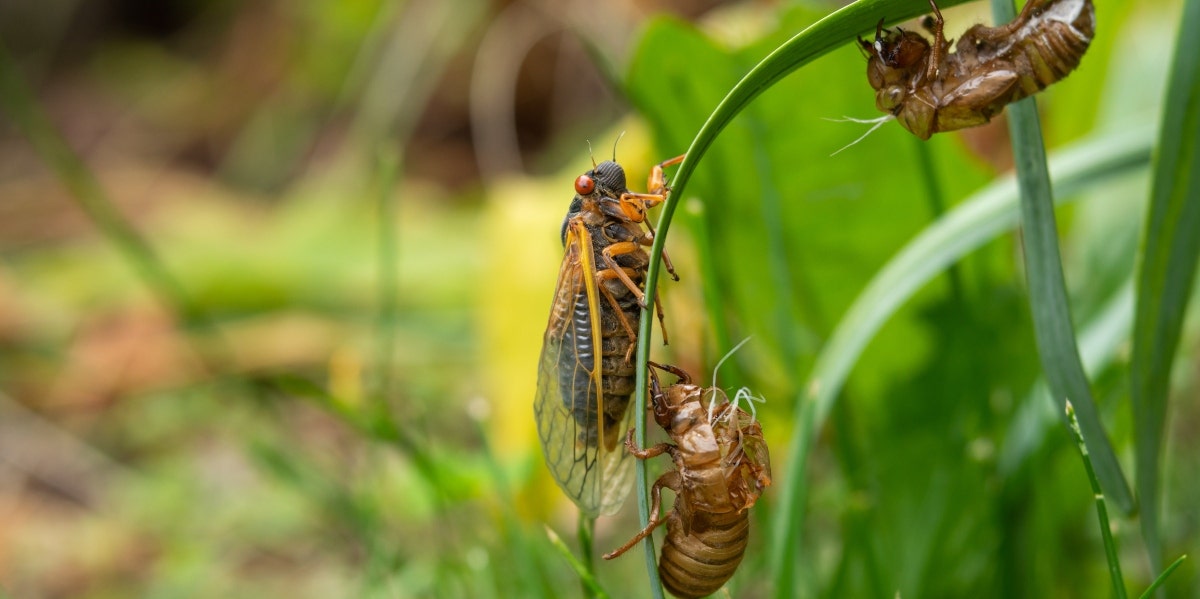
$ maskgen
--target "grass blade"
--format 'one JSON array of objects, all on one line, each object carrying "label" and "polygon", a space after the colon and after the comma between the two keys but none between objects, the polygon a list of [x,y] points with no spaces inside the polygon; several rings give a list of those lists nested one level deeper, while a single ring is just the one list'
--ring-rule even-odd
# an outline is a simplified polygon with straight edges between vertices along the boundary
[{"label": "grass blade", "polygon": [[579,577],[585,589],[590,595],[599,599],[608,599],[609,595],[603,589],[587,567],[575,556],[556,533],[547,525],[545,530],[551,544],[566,560]]},{"label": "grass blade", "polygon": [[[1000,451],[996,470],[1004,477],[1013,476],[1020,467],[1042,444],[1047,434],[1058,420],[1053,407],[1053,399],[1045,382],[1043,378],[1035,383],[1030,393],[1024,398],[1012,419]],[[1131,278],[1105,305],[1091,321],[1082,326],[1079,336],[1079,346],[1085,369],[1094,375],[1114,362],[1121,346],[1127,343],[1132,326],[1133,316],[1133,284]]]},{"label": "grass blade", "polygon": [[1159,589],[1166,580],[1182,563],[1188,556],[1185,554],[1179,557],[1158,576],[1142,595],[1138,599],[1147,599],[1152,596],[1155,591]]},{"label": "grass blade", "polygon": [[[1011,176],[990,185],[964,201],[915,238],[882,268],[848,309],[817,358],[795,421],[796,436],[785,460],[787,471],[779,479],[783,485],[774,528],[777,535],[771,556],[778,594],[787,597],[792,585],[790,577],[795,565],[806,490],[805,468],[812,441],[826,419],[847,377],[864,348],[891,315],[925,284],[963,256],[1017,225],[1018,213],[1017,184]],[[1149,165],[1153,133],[1148,127],[1086,140],[1058,154],[1052,161],[1055,184],[1064,197]]]},{"label": "grass blade", "polygon": [[1162,568],[1159,514],[1160,460],[1163,442],[1171,366],[1179,344],[1182,322],[1197,269],[1197,258],[1200,253],[1200,87],[1200,39],[1194,33],[1200,25],[1200,0],[1186,0],[1175,50],[1157,152],[1137,282],[1137,296],[1131,360],[1131,397],[1136,445],[1136,484],[1141,505],[1141,527],[1153,572]]},{"label": "grass blade", "polygon": [[[1026,273],[1037,348],[1045,375],[1055,401],[1063,410],[1068,399],[1073,403],[1102,488],[1118,509],[1129,515],[1135,511],[1135,501],[1101,423],[1079,355],[1066,292],[1058,243],[1058,235],[1053,208],[1053,198],[1040,125],[1034,97],[1030,97],[1010,105],[1007,110],[1021,200],[1022,240],[1026,264]],[[1000,23],[1011,21],[1016,15],[1012,0],[992,0],[994,20]]]},{"label": "grass blade", "polygon": [[1105,499],[1090,459],[1088,448],[1081,433],[1072,403],[1067,400],[1065,410],[1070,430],[1079,450],[1094,496],[1098,520],[1113,588],[1114,596],[1118,599],[1123,599],[1127,598],[1116,547],[1112,534],[1106,508]]}]

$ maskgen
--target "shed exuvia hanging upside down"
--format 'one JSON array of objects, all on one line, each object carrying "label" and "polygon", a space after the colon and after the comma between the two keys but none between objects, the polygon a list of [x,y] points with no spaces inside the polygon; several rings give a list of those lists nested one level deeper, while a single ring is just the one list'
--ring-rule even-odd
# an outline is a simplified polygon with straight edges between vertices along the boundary
[{"label": "shed exuvia hanging upside down", "polygon": [[934,0],[929,0],[935,17],[925,21],[934,34],[933,45],[917,32],[884,29],[882,18],[877,26],[874,42],[859,38],[860,47],[868,54],[868,81],[876,91],[876,108],[892,115],[907,129],[923,140],[935,133],[982,125],[1001,112],[1007,104],[1035,94],[1068,75],[1079,63],[1094,36],[1095,16],[1092,0],[1029,0],[1017,17],[1010,23],[994,27],[975,25],[964,33],[952,53],[943,33],[943,19]]}]

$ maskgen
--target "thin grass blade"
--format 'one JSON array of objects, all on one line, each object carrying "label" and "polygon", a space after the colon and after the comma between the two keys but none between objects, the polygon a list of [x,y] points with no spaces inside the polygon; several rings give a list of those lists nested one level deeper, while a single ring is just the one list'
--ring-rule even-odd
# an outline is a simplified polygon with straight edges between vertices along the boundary
[{"label": "thin grass blade", "polygon": [[1101,489],[1089,456],[1089,451],[1081,432],[1072,403],[1067,401],[1065,411],[1068,421],[1068,427],[1077,445],[1092,490],[1097,511],[1097,516],[1112,584],[1114,597],[1118,599],[1126,599],[1126,592],[1115,542],[1113,538],[1106,508],[1105,497]]},{"label": "thin grass blade", "polygon": [[1165,569],[1153,582],[1138,599],[1147,599],[1153,595],[1165,582],[1168,577],[1178,568],[1187,557],[1184,553]]},{"label": "thin grass blade", "polygon": [[610,597],[599,584],[587,566],[576,557],[557,534],[547,525],[545,530],[551,544],[564,558],[580,578],[586,592],[598,599],[606,599]]}]

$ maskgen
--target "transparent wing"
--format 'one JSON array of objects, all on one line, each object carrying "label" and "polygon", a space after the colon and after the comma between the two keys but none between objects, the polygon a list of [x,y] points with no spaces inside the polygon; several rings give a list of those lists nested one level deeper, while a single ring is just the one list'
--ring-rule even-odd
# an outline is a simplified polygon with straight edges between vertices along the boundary
[{"label": "transparent wing", "polygon": [[769,484],[771,479],[771,468],[768,447],[760,431],[756,434],[745,434],[743,437],[743,450],[749,464],[751,464],[758,480]]},{"label": "transparent wing", "polygon": [[603,387],[599,356],[602,343],[590,239],[582,222],[572,221],[569,225],[564,258],[556,288],[539,364],[537,391],[534,403],[535,416],[547,466],[566,495],[588,516],[613,513],[620,507],[628,490],[629,471],[624,446],[610,440],[623,439],[629,420],[628,414],[621,422],[619,431],[602,431]]}]

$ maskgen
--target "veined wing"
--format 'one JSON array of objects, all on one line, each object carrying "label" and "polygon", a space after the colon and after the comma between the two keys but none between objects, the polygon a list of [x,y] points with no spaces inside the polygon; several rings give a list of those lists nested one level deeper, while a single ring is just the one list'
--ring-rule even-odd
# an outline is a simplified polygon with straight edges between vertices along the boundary
[{"label": "veined wing", "polygon": [[[627,452],[619,442],[608,446],[603,440],[613,438],[613,431],[604,431],[603,409],[605,399],[600,355],[603,347],[600,318],[599,293],[596,287],[594,258],[589,234],[581,219],[572,219],[568,224],[564,258],[560,271],[540,359],[534,408],[539,434],[547,465],[565,494],[588,516],[613,513],[620,507],[628,490]],[[621,422],[620,440],[629,422],[628,414]]]}]

